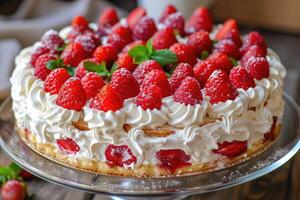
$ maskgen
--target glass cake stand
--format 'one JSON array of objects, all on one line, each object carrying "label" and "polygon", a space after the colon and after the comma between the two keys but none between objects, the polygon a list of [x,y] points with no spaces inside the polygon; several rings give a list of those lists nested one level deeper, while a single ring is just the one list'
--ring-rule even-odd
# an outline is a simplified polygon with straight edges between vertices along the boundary
[{"label": "glass cake stand", "polygon": [[288,161],[300,149],[300,109],[293,99],[285,94],[284,97],[286,101],[282,132],[273,145],[264,152],[245,162],[235,166],[211,172],[181,177],[163,178],[133,178],[103,175],[85,172],[67,167],[59,164],[41,156],[33,151],[22,142],[14,129],[15,123],[11,107],[11,99],[6,99],[0,109],[0,144],[3,149],[14,161],[33,174],[41,178],[54,183],[88,192],[113,195],[115,199],[143,199],[147,196],[153,199],[181,199],[190,195],[203,193],[220,190],[250,181],[266,174],[276,169]]}]

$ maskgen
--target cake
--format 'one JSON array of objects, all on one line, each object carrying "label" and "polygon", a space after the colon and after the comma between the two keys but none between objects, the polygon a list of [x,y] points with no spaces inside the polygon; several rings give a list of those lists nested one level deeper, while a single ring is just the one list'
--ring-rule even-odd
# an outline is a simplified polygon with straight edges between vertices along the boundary
[{"label": "cake", "polygon": [[83,16],[74,16],[71,25],[59,31],[49,30],[33,45],[22,50],[15,60],[16,67],[11,78],[11,92],[17,132],[26,145],[43,156],[69,167],[100,174],[139,177],[157,177],[190,175],[219,169],[244,162],[268,148],[279,135],[284,108],[283,87],[286,72],[277,54],[267,47],[264,37],[257,30],[241,36],[235,19],[227,19],[223,24],[213,25],[213,21],[207,8],[198,7],[186,22],[174,6],[168,5],[157,22],[146,15],[146,10],[140,7],[135,9],[125,18],[120,19],[113,8],[108,8],[102,12],[97,23],[89,23]]}]

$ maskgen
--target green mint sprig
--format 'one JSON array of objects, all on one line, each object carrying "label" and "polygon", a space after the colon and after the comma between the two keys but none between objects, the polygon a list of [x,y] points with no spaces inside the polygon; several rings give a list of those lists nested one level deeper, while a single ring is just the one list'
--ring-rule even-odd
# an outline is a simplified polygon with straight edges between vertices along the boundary
[{"label": "green mint sprig", "polygon": [[108,70],[106,66],[105,62],[103,62],[100,64],[94,63],[96,62],[89,61],[85,61],[84,63],[84,67],[87,71],[92,72],[94,72],[101,76],[105,77],[109,77],[111,76],[111,72],[109,71]]},{"label": "green mint sprig", "polygon": [[50,70],[53,70],[59,68],[63,68],[67,70],[67,72],[71,75],[69,76],[74,76],[75,74],[75,68],[71,66],[67,66],[63,64],[63,60],[62,59],[59,59],[55,60],[51,60],[46,63],[46,67]]},{"label": "green mint sprig", "polygon": [[1,185],[10,180],[13,180],[20,179],[19,175],[22,169],[21,167],[14,163],[11,163],[10,165],[6,167],[2,166],[0,168],[0,185]]}]

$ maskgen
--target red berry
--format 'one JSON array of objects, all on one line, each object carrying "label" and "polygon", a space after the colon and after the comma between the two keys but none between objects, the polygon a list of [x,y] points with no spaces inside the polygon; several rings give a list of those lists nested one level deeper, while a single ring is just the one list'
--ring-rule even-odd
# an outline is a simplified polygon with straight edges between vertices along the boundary
[{"label": "red berry", "polygon": [[3,199],[4,200],[25,200],[27,193],[25,184],[19,181],[15,180],[12,180],[8,181],[2,186],[1,191],[1,195]]},{"label": "red berry", "polygon": [[121,52],[124,47],[130,42],[132,41],[128,41],[123,37],[117,34],[109,34],[108,36],[107,43],[109,44],[115,49],[119,52]]},{"label": "red berry", "polygon": [[143,81],[146,75],[151,71],[155,69],[163,70],[161,66],[157,61],[153,60],[148,60],[138,65],[138,67],[134,70],[133,75],[135,77],[139,84],[141,84]]},{"label": "red berry", "polygon": [[227,35],[230,31],[234,29],[237,30],[238,30],[238,26],[236,20],[234,19],[229,19],[225,21],[223,25],[219,30],[216,35],[216,39],[218,40],[225,39]]},{"label": "red berry", "polygon": [[80,35],[75,38],[74,42],[77,43],[81,44],[84,49],[88,54],[88,55],[92,55],[92,54],[96,48],[99,44],[99,40],[97,39],[95,34],[92,32],[86,32]]},{"label": "red berry", "polygon": [[110,111],[110,110],[114,112],[122,108],[123,106],[123,100],[119,93],[110,85],[105,85],[97,94],[92,100],[90,106],[90,108],[95,108],[93,109],[101,110],[105,112]]},{"label": "red berry", "polygon": [[67,139],[57,139],[57,141],[56,142],[58,146],[61,151],[67,154],[77,154],[75,153],[79,152],[80,148],[76,142],[70,138],[65,138]]},{"label": "red berry", "polygon": [[187,63],[193,66],[194,65],[196,64],[197,60],[197,59],[194,53],[192,48],[188,45],[180,43],[175,43],[170,47],[170,51],[177,55],[177,63]]},{"label": "red berry", "polygon": [[112,46],[108,44],[106,45],[98,46],[94,52],[93,56],[99,64],[100,63],[105,62],[107,66],[111,66],[114,61],[117,60],[117,50]]},{"label": "red berry", "polygon": [[30,64],[33,66],[31,67],[35,67],[35,64],[38,57],[44,54],[51,54],[56,55],[57,53],[57,51],[52,49],[47,48],[43,46],[40,46],[36,48],[32,54],[30,60]]},{"label": "red berry", "polygon": [[171,14],[168,16],[166,18],[163,23],[166,28],[170,28],[174,30],[174,31],[178,33],[182,36],[186,35],[185,34],[184,30],[185,22],[183,17],[181,13],[177,12],[172,14]]},{"label": "red berry", "polygon": [[250,57],[246,63],[245,62],[245,67],[249,74],[253,77],[258,80],[269,77],[270,69],[268,61],[263,57]]},{"label": "red berry", "polygon": [[273,122],[269,132],[268,132],[264,134],[264,138],[265,142],[267,140],[274,140],[275,138],[275,131],[277,119],[277,117],[273,117]]},{"label": "red berry", "polygon": [[48,69],[46,65],[51,60],[55,60],[58,58],[54,55],[50,54],[44,54],[40,56],[39,56],[36,61],[34,71],[35,78],[36,77],[44,81],[45,81],[46,77],[50,74],[51,70]]},{"label": "red berry", "polygon": [[130,12],[128,16],[127,17],[127,23],[132,30],[133,30],[134,27],[139,20],[144,16],[146,16],[146,11],[145,9],[141,7],[138,7],[136,8]]},{"label": "red berry", "polygon": [[165,28],[165,29],[160,30],[155,33],[152,39],[152,44],[155,49],[166,49],[170,47],[172,45],[177,42],[177,40],[174,33],[173,29],[169,28]]},{"label": "red berry", "polygon": [[86,19],[85,17],[81,16],[75,16],[72,21],[72,26],[73,28],[78,30],[81,31],[88,29],[89,23]]},{"label": "red berry", "polygon": [[93,72],[89,72],[81,79],[81,83],[84,90],[87,98],[89,99],[94,97],[98,92],[105,84],[105,83],[101,77],[95,73]]},{"label": "red berry", "polygon": [[174,72],[173,72],[169,82],[170,84],[171,92],[174,93],[175,91],[180,85],[183,79],[184,79],[189,76],[193,77],[194,75],[193,67],[186,63],[181,63],[175,68]]},{"label": "red berry", "polygon": [[179,169],[183,167],[189,166],[192,164],[188,162],[190,159],[190,155],[186,154],[183,150],[177,149],[163,149],[157,152],[156,153],[156,157],[159,161],[159,167],[160,167],[170,172],[170,173],[174,173],[177,169]]},{"label": "red berry", "polygon": [[201,30],[203,31],[199,31],[195,33],[194,33],[188,37],[187,44],[192,48],[194,52],[197,57],[200,57],[203,51],[210,52],[211,52],[212,46],[212,42],[209,36],[208,32]]},{"label": "red berry", "polygon": [[174,13],[178,11],[177,10],[174,6],[170,4],[171,5],[167,5],[163,11],[159,19],[159,22],[161,23],[165,22],[164,21],[169,15]]},{"label": "red berry", "polygon": [[19,175],[21,176],[23,180],[29,180],[34,178],[34,175],[27,171],[23,169],[22,169]]},{"label": "red berry", "polygon": [[44,84],[44,90],[52,95],[54,94],[58,94],[59,91],[62,85],[71,77],[67,71],[67,70],[63,68],[59,68],[51,71],[51,72],[47,77]]},{"label": "red berry", "polygon": [[238,67],[234,67],[230,72],[229,78],[232,85],[236,88],[241,88],[245,90],[246,90],[251,87],[255,87],[255,83],[253,77],[249,74],[245,68],[241,66],[236,66]]},{"label": "red berry", "polygon": [[69,66],[75,67],[84,59],[88,56],[87,52],[86,52],[81,44],[77,43],[70,43],[64,50],[61,55],[61,59],[62,59],[64,64],[67,65],[71,65]]},{"label": "red berry", "polygon": [[264,51],[266,55],[267,50],[267,46],[264,37],[260,33],[256,31],[253,31],[248,34],[242,47],[241,46],[241,51],[243,55],[244,55],[249,48],[253,45],[257,45],[261,47]]},{"label": "red berry", "polygon": [[126,41],[131,42],[133,40],[132,36],[132,32],[130,28],[121,24],[117,24],[112,28],[111,33],[112,34],[116,34],[125,39]]},{"label": "red berry", "polygon": [[143,110],[151,109],[150,110],[156,109],[160,109],[160,108],[162,104],[162,90],[156,85],[149,85],[149,86],[142,88],[141,92],[140,93],[137,97],[135,103],[143,108]]},{"label": "red berry", "polygon": [[57,32],[58,31],[51,30],[47,30],[49,31],[45,32],[41,39],[42,45],[47,48],[49,49],[56,50],[64,45],[64,41],[59,35]]},{"label": "red berry", "polygon": [[204,7],[198,7],[192,14],[192,15],[188,21],[187,22],[186,28],[186,32],[190,34],[201,30],[204,30],[208,32],[212,31],[213,21],[208,9]]},{"label": "red berry", "polygon": [[116,61],[118,69],[123,68],[124,68],[130,71],[131,72],[133,72],[135,69],[137,65],[133,63],[135,62],[134,61],[132,57],[127,53],[122,53],[119,57],[117,61]]},{"label": "red berry", "polygon": [[128,69],[120,68],[122,69],[119,69],[113,73],[110,84],[120,95],[123,99],[126,99],[137,96],[138,95],[140,90],[138,82],[136,80],[130,71],[126,70]]},{"label": "red berry", "polygon": [[119,19],[118,15],[115,9],[110,7],[109,7],[105,9],[104,9],[98,20],[98,26],[109,27],[111,27],[117,23],[118,23]]},{"label": "red berry", "polygon": [[88,61],[91,62],[93,62],[97,64],[97,62],[95,58],[87,58],[89,59],[82,60],[78,65],[76,69],[75,76],[79,78],[80,79],[85,76],[85,75],[87,72],[87,71],[84,66],[84,63]]},{"label": "red berry", "polygon": [[251,45],[241,59],[240,62],[241,65],[245,65],[246,62],[252,57],[265,57],[266,55],[264,49],[263,50],[260,46],[256,45],[252,45],[252,47]]},{"label": "red berry", "polygon": [[56,100],[56,104],[64,108],[71,110],[81,111],[86,102],[87,98],[85,94],[85,92],[81,84],[80,79],[74,77],[69,79],[62,85],[62,86],[59,91],[58,96]]},{"label": "red berry", "polygon": [[133,29],[133,36],[135,40],[140,40],[147,41],[150,37],[154,36],[153,35],[157,30],[154,20],[146,16],[144,17],[142,17],[136,24]]},{"label": "red berry", "polygon": [[224,102],[227,100],[234,100],[238,94],[237,90],[233,87],[229,80],[229,78],[227,74],[222,70],[215,70],[211,75],[207,81],[205,85],[205,93],[209,98],[210,96],[210,103],[215,104],[220,102]]},{"label": "red berry", "polygon": [[236,141],[228,142],[226,141],[222,143],[218,143],[218,149],[213,151],[215,152],[214,153],[222,155],[227,157],[232,158],[236,157],[247,151],[247,141]]},{"label": "red berry", "polygon": [[127,145],[123,145],[117,146],[118,145],[109,144],[106,149],[105,151],[106,163],[111,167],[116,167],[114,166],[122,167],[131,165],[136,163],[137,161],[136,157],[134,155],[131,150]]},{"label": "red berry", "polygon": [[184,78],[180,85],[175,92],[173,98],[175,102],[178,102],[187,105],[193,105],[198,104],[202,101],[203,97],[202,99],[201,87],[199,83],[195,78],[191,77],[187,76],[189,77]]},{"label": "red berry", "polygon": [[229,74],[231,69],[232,69],[233,65],[229,58],[226,54],[222,53],[214,53],[210,55],[207,59],[208,62],[213,64],[219,67],[218,68],[218,69],[222,69],[223,70],[228,74]]},{"label": "red berry", "polygon": [[236,59],[239,59],[241,56],[241,52],[240,54],[239,48],[232,40],[228,39],[221,39],[214,47],[214,52],[217,52],[226,54],[228,56],[232,57]]},{"label": "red berry", "polygon": [[108,34],[108,30],[104,27],[98,26],[97,30],[95,32],[96,38],[100,40],[103,36],[107,36]]},{"label": "red berry", "polygon": [[139,40],[137,40],[133,42],[124,47],[123,52],[124,53],[126,53],[133,48],[140,45],[145,45],[146,44],[145,41]]}]

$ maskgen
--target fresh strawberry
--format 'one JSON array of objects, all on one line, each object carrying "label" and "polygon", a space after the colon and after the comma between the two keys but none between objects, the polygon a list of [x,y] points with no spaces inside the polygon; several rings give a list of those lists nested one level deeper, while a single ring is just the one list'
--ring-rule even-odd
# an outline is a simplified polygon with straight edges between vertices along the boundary
[{"label": "fresh strawberry", "polygon": [[165,28],[165,29],[160,30],[155,33],[152,39],[152,44],[154,48],[158,50],[159,49],[166,49],[170,47],[172,45],[177,42],[177,40],[174,33],[173,29],[169,28]]},{"label": "fresh strawberry", "polygon": [[86,32],[80,35],[75,38],[74,42],[77,43],[81,44],[82,46],[89,56],[92,55],[92,54],[96,48],[99,44],[99,40],[98,40],[93,32]]},{"label": "fresh strawberry", "polygon": [[40,56],[39,56],[36,61],[34,71],[35,78],[36,77],[44,81],[45,81],[46,77],[50,74],[51,70],[48,69],[46,65],[51,60],[55,60],[58,58],[54,55],[50,54],[44,54]]},{"label": "fresh strawberry", "polygon": [[32,54],[30,59],[30,63],[32,67],[35,67],[35,64],[38,57],[44,54],[51,54],[56,55],[58,52],[55,50],[47,48],[43,46],[40,46],[36,48]]},{"label": "fresh strawberry", "polygon": [[136,24],[133,29],[133,36],[135,40],[140,40],[147,41],[157,30],[157,28],[153,19],[146,16],[144,17],[142,17]]},{"label": "fresh strawberry", "polygon": [[58,68],[53,70],[52,70],[50,74],[47,77],[44,84],[44,90],[52,95],[54,94],[58,94],[59,91],[62,85],[71,77],[67,71],[66,69],[62,68]]},{"label": "fresh strawberry", "polygon": [[224,53],[225,54],[236,59],[239,59],[241,56],[241,52],[240,54],[239,48],[232,40],[228,39],[221,39],[214,47],[214,52]]},{"label": "fresh strawberry", "polygon": [[130,28],[121,24],[120,25],[119,23],[114,26],[113,27],[111,30],[111,34],[116,34],[125,39],[126,41],[131,42],[132,42],[133,38],[132,37],[132,32]]},{"label": "fresh strawberry", "polygon": [[249,74],[253,77],[258,80],[269,77],[270,69],[268,61],[263,57],[250,57],[246,63],[245,62],[245,67]]},{"label": "fresh strawberry", "polygon": [[252,57],[264,57],[266,56],[265,52],[266,53],[260,46],[256,45],[251,45],[253,46],[250,46],[246,52],[240,60],[240,64],[242,65],[246,65],[244,64]]},{"label": "fresh strawberry", "polygon": [[127,23],[129,27],[133,30],[133,29],[136,24],[142,17],[146,16],[146,10],[142,7],[138,7],[136,8],[130,12],[127,18]]},{"label": "fresh strawberry", "polygon": [[171,173],[173,173],[178,169],[182,168],[183,167],[190,166],[191,164],[189,161],[191,157],[190,155],[186,154],[183,150],[179,149],[163,149],[156,152],[156,157],[159,161],[159,167],[160,167],[166,170]]},{"label": "fresh strawberry", "polygon": [[170,4],[166,6],[161,15],[159,19],[159,22],[162,23],[163,23],[166,18],[170,15],[178,11],[177,10],[173,5],[172,5]]},{"label": "fresh strawberry", "polygon": [[139,94],[140,88],[138,83],[134,77],[131,72],[124,68],[120,68],[122,69],[119,69],[113,73],[110,84],[120,95],[123,99],[126,99],[137,96]]},{"label": "fresh strawberry", "polygon": [[238,156],[242,154],[247,151],[247,141],[236,141],[228,142],[226,141],[222,143],[218,143],[218,149],[213,151],[215,152],[213,153],[219,154],[225,156],[229,158],[233,158]]},{"label": "fresh strawberry", "polygon": [[205,93],[209,98],[210,96],[210,103],[215,104],[220,102],[224,102],[227,100],[234,100],[238,94],[237,90],[234,87],[230,82],[229,79],[228,75],[222,70],[215,70],[211,75],[207,81],[205,85]]},{"label": "fresh strawberry", "polygon": [[88,29],[89,23],[85,17],[81,16],[75,16],[73,19],[71,24],[73,28],[80,31],[81,32],[87,29]]},{"label": "fresh strawberry", "polygon": [[52,30],[48,30],[48,31],[44,33],[41,39],[42,45],[47,48],[54,50],[56,50],[64,45],[64,41],[59,35],[57,31]]},{"label": "fresh strawberry", "polygon": [[98,20],[98,26],[109,27],[107,28],[111,27],[117,23],[118,23],[119,19],[118,15],[115,9],[111,7],[107,7],[109,8],[104,9]]},{"label": "fresh strawberry", "polygon": [[238,67],[234,67],[230,72],[229,78],[232,85],[236,88],[241,88],[245,90],[246,90],[251,87],[255,87],[255,83],[253,77],[249,74],[245,68],[241,66],[236,66]]},{"label": "fresh strawberry", "polygon": [[171,95],[171,92],[169,83],[166,75],[165,72],[159,69],[155,69],[146,74],[145,78],[142,83],[141,86],[142,90],[143,88],[147,88],[151,85],[157,85],[162,91],[163,97],[167,97],[167,96]]},{"label": "fresh strawberry", "polygon": [[73,139],[69,138],[64,138],[66,139],[57,139],[56,142],[58,146],[61,151],[67,154],[77,154],[75,153],[79,152],[80,148],[78,145]]},{"label": "fresh strawberry", "polygon": [[110,85],[105,85],[96,95],[92,100],[90,106],[90,108],[92,108],[106,112],[110,111],[110,110],[114,112],[122,108],[123,106],[123,100],[119,93]]},{"label": "fresh strawberry", "polygon": [[100,76],[93,72],[89,72],[81,79],[81,83],[84,90],[87,98],[89,99],[94,97],[98,92],[105,84],[105,83],[101,77],[102,76]]},{"label": "fresh strawberry", "polygon": [[108,44],[106,45],[98,46],[94,52],[93,56],[99,64],[100,63],[105,62],[107,66],[111,66],[114,61],[117,60],[117,50],[112,46]]},{"label": "fresh strawberry", "polygon": [[97,62],[95,58],[87,58],[89,59],[82,60],[79,64],[76,69],[75,76],[79,78],[80,79],[85,76],[85,75],[87,72],[87,71],[84,66],[84,63],[87,61],[93,62],[97,64]]},{"label": "fresh strawberry", "polygon": [[175,43],[170,47],[170,51],[177,55],[177,62],[180,63],[187,63],[193,66],[194,65],[196,64],[197,60],[197,59],[194,53],[192,48],[189,45],[180,43]]},{"label": "fresh strawberry", "polygon": [[58,96],[56,100],[56,104],[64,108],[71,110],[81,111],[82,107],[85,105],[87,98],[85,94],[85,92],[81,84],[80,79],[74,77],[69,79],[62,85],[62,86],[59,91]]},{"label": "fresh strawberry", "polygon": [[143,108],[143,110],[151,109],[150,110],[156,109],[160,109],[160,108],[162,104],[162,92],[161,88],[156,85],[149,85],[148,87],[144,87],[140,92],[135,101],[135,103]]},{"label": "fresh strawberry", "polygon": [[127,145],[123,145],[117,146],[118,145],[109,144],[106,149],[105,152],[106,163],[111,167],[116,167],[114,166],[122,167],[131,165],[136,163],[137,162],[137,158],[134,155],[131,150]]},{"label": "fresh strawberry", "polygon": [[61,59],[62,59],[64,64],[67,65],[71,65],[69,66],[76,67],[83,59],[87,58],[88,55],[84,48],[81,44],[77,43],[70,43],[64,50],[61,55]]},{"label": "fresh strawberry", "polygon": [[275,138],[275,131],[277,119],[277,117],[273,117],[273,122],[269,132],[268,132],[264,134],[264,139],[265,141],[270,140],[274,140]]},{"label": "fresh strawberry", "polygon": [[173,72],[169,82],[170,84],[170,88],[172,93],[176,92],[175,91],[180,85],[182,81],[182,80],[189,76],[193,77],[194,76],[193,67],[190,65],[186,63],[181,63],[175,68],[174,72]]},{"label": "fresh strawberry", "polygon": [[123,68],[124,68],[130,71],[131,72],[133,72],[137,66],[134,62],[133,58],[127,53],[121,53],[123,54],[119,55],[118,60],[116,62],[118,69]]},{"label": "fresh strawberry", "polygon": [[109,34],[108,36],[107,43],[109,44],[115,49],[119,52],[121,52],[124,47],[130,42],[132,41],[127,41],[126,38],[123,37],[117,34]]},{"label": "fresh strawberry", "polygon": [[146,75],[151,71],[155,69],[163,70],[161,66],[157,61],[153,60],[149,60],[142,63],[134,70],[133,75],[135,77],[139,84],[141,84],[143,81]]},{"label": "fresh strawberry", "polygon": [[238,26],[236,20],[234,19],[229,19],[225,21],[223,25],[218,31],[216,35],[216,39],[218,40],[225,39],[227,35],[230,31],[234,29],[237,30],[238,30]]},{"label": "fresh strawberry", "polygon": [[204,7],[198,7],[192,14],[192,15],[188,21],[187,20],[186,31],[189,34],[202,30],[209,32],[212,30],[213,22],[213,21],[208,9]]},{"label": "fresh strawberry", "polygon": [[202,30],[195,33],[194,33],[188,37],[187,44],[192,48],[194,52],[197,57],[200,57],[203,51],[210,52],[211,52],[212,46],[212,42],[209,36],[208,32]]},{"label": "fresh strawberry", "polygon": [[124,47],[123,52],[124,53],[126,53],[133,48],[140,45],[145,45],[146,44],[145,41],[139,40],[137,40],[133,42]]},{"label": "fresh strawberry", "polygon": [[185,22],[183,17],[181,13],[177,12],[172,14],[171,14],[168,16],[166,18],[163,23],[166,28],[170,28],[174,30],[174,31],[178,33],[182,36],[186,35],[185,34],[184,30]]},{"label": "fresh strawberry", "polygon": [[267,46],[264,37],[260,33],[256,31],[251,31],[247,36],[242,47],[241,46],[241,51],[243,55],[246,53],[249,48],[253,45],[257,45],[261,47],[264,51],[266,55],[267,50]]},{"label": "fresh strawberry", "polygon": [[27,196],[27,192],[25,184],[17,180],[10,180],[8,181],[2,185],[1,191],[1,195],[3,199],[4,200],[25,200],[26,196]]}]

